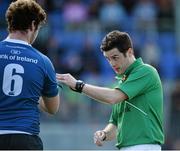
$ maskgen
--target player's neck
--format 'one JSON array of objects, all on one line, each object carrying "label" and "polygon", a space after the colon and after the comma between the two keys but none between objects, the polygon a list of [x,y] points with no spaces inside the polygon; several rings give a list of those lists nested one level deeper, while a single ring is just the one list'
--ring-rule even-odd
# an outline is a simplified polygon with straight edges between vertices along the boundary
[{"label": "player's neck", "polygon": [[10,33],[9,33],[8,37],[11,39],[15,39],[24,41],[28,43],[29,43],[29,36],[27,32],[18,31],[14,31]]}]

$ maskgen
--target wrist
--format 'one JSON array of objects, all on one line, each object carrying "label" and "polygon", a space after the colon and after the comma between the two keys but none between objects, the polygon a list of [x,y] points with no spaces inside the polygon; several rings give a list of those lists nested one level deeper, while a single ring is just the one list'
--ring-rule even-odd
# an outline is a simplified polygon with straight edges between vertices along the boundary
[{"label": "wrist", "polygon": [[81,93],[85,84],[83,81],[79,80],[77,80],[75,87],[75,91]]},{"label": "wrist", "polygon": [[104,136],[105,137],[101,140],[104,141],[107,139],[107,134],[103,129]]}]

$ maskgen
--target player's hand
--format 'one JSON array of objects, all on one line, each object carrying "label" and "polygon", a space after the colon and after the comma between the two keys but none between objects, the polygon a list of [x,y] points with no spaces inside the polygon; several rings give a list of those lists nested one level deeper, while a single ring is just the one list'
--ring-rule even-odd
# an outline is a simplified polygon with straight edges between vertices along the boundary
[{"label": "player's hand", "polygon": [[70,74],[56,74],[56,79],[61,82],[65,84],[70,87],[70,88],[75,89],[75,87],[77,80]]},{"label": "player's hand", "polygon": [[98,146],[102,146],[104,141],[103,141],[106,136],[106,133],[102,130],[98,130],[100,131],[96,131],[94,134],[94,143]]}]

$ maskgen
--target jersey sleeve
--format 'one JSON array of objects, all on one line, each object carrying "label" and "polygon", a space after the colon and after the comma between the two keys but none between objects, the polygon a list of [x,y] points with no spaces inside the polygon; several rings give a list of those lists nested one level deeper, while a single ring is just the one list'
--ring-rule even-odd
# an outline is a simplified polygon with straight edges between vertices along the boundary
[{"label": "jersey sleeve", "polygon": [[113,123],[112,124],[117,126],[117,117],[118,115],[117,114],[115,104],[112,109],[111,115],[109,121],[109,123]]},{"label": "jersey sleeve", "polygon": [[151,85],[152,73],[150,70],[145,70],[147,71],[139,72],[141,71],[136,71],[136,72],[129,75],[126,81],[125,81],[121,83],[116,87],[115,88],[119,89],[125,93],[128,97],[128,99],[131,99],[136,96],[139,95],[143,94],[150,85]]},{"label": "jersey sleeve", "polygon": [[56,78],[56,73],[54,67],[52,63],[48,57],[45,58],[46,75],[46,76],[43,89],[42,94],[43,96],[48,97],[53,97],[57,95],[58,93],[58,84]]}]

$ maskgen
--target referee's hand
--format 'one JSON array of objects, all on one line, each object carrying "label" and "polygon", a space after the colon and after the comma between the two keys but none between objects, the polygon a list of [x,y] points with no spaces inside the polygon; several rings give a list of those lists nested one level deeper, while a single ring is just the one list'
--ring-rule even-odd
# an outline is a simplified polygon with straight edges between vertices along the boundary
[{"label": "referee's hand", "polygon": [[98,146],[102,146],[104,141],[105,136],[106,138],[106,133],[102,130],[98,130],[100,131],[96,131],[94,134],[94,143]]}]

